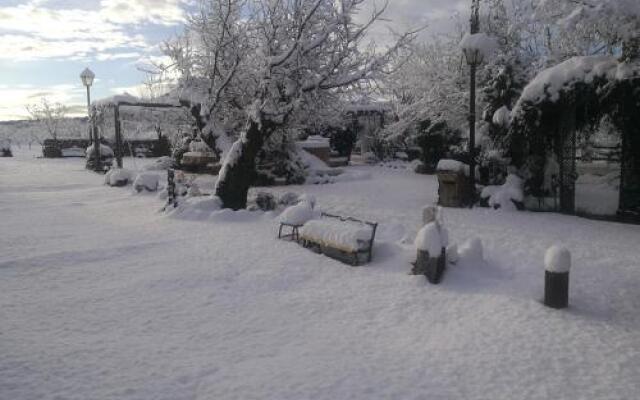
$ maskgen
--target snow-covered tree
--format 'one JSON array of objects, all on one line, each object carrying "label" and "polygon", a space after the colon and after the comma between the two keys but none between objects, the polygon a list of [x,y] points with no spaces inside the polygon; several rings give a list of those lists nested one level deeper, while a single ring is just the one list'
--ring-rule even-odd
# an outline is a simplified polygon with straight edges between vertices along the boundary
[{"label": "snow-covered tree", "polygon": [[411,39],[412,33],[403,34],[394,46],[381,53],[376,53],[373,48],[362,48],[361,44],[368,29],[382,14],[384,8],[376,11],[365,24],[355,24],[354,17],[365,0],[316,0],[312,1],[290,0],[202,0],[198,11],[190,16],[185,35],[167,46],[167,53],[181,73],[181,87],[195,96],[193,100],[202,104],[201,114],[206,123],[203,134],[219,136],[222,127],[244,119],[244,126],[238,138],[226,154],[216,188],[216,195],[220,197],[225,207],[237,209],[246,207],[247,193],[255,174],[255,158],[273,133],[285,127],[296,117],[312,111],[315,104],[361,82],[372,79],[385,68],[393,54]]},{"label": "snow-covered tree", "polygon": [[640,3],[636,0],[539,0],[537,7],[537,17],[551,25],[548,34],[551,38],[549,41],[552,52],[565,54],[564,58],[581,55],[610,54],[621,52],[624,58],[638,58],[640,23]]}]

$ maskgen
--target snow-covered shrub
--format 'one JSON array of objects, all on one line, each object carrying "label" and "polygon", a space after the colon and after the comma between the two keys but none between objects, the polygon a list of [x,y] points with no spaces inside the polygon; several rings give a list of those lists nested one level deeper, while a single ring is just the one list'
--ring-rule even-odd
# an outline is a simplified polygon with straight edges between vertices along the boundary
[{"label": "snow-covered shrub", "polygon": [[509,174],[506,179],[504,184],[500,186],[486,186],[481,193],[481,198],[487,200],[487,204],[495,209],[510,210],[523,209],[524,194],[523,193],[523,180],[515,174]]},{"label": "snow-covered shrub", "polygon": [[0,149],[1,154],[0,155],[2,157],[11,157],[13,156],[12,151],[10,145],[3,145]]},{"label": "snow-covered shrub", "polygon": [[151,192],[157,191],[159,186],[160,177],[157,173],[144,172],[137,175],[133,183],[133,187],[136,192],[141,192],[144,190]]},{"label": "snow-covered shrub", "polygon": [[278,199],[278,204],[282,206],[289,206],[297,204],[300,200],[298,194],[293,192],[286,192],[281,195]]},{"label": "snow-covered shrub", "polygon": [[249,200],[249,210],[256,210],[269,211],[274,210],[277,206],[277,202],[275,197],[271,192],[260,191],[253,194]]},{"label": "snow-covered shrub", "polygon": [[499,151],[495,150],[483,150],[479,155],[478,164],[479,182],[484,185],[499,185],[503,184],[507,176],[508,160],[503,157]]},{"label": "snow-covered shrub", "polygon": [[269,186],[277,183],[286,184],[304,184],[307,173],[306,166],[299,154],[295,142],[290,139],[285,131],[278,134],[273,134],[269,140],[258,154],[256,162],[256,178],[253,185],[260,186]]},{"label": "snow-covered shrub", "polygon": [[134,173],[130,170],[122,168],[123,169],[116,168],[114,169],[110,169],[105,175],[105,184],[112,186],[125,186],[133,182]]},{"label": "snow-covered shrub", "polygon": [[357,133],[355,129],[351,126],[343,127],[331,128],[329,131],[330,143],[331,149],[336,151],[340,157],[345,157],[349,160],[357,139]]},{"label": "snow-covered shrub", "polygon": [[431,120],[428,119],[420,121],[417,125],[414,141],[421,150],[421,160],[424,166],[424,173],[433,173],[439,160],[451,156],[453,149],[461,144],[461,135],[458,130],[450,128],[446,121],[438,121],[433,124]]}]

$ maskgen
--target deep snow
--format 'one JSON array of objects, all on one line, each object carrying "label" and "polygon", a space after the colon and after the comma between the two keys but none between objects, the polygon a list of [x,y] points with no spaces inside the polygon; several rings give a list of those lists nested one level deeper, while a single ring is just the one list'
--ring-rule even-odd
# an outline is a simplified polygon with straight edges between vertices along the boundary
[{"label": "deep snow", "polygon": [[[17,150],[15,158],[0,161],[0,399],[477,399],[633,399],[640,393],[640,282],[640,227],[545,213],[503,212],[486,209],[445,209],[445,222],[452,244],[480,237],[485,261],[461,259],[447,270],[440,286],[429,285],[424,277],[408,275],[415,252],[412,241],[421,224],[422,207],[435,201],[438,186],[434,177],[380,167],[348,168],[367,175],[369,179],[270,190],[305,192],[317,197],[316,209],[380,222],[372,263],[356,269],[276,238],[278,221],[276,213],[217,211],[200,222],[158,212],[164,203],[156,195],[103,185],[103,176],[86,171],[82,159],[36,159]],[[572,252],[570,308],[562,312],[542,306],[545,250],[558,242]],[[204,179],[198,182],[202,192],[210,192],[215,182]]]}]

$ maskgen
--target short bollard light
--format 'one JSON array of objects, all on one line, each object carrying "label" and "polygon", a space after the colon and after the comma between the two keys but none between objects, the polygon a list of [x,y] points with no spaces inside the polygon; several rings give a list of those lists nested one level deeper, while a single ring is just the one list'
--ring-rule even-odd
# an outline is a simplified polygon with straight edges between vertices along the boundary
[{"label": "short bollard light", "polygon": [[571,264],[571,253],[565,248],[558,245],[554,245],[548,249],[545,255],[545,287],[544,304],[549,307],[559,309],[568,307],[569,275]]}]

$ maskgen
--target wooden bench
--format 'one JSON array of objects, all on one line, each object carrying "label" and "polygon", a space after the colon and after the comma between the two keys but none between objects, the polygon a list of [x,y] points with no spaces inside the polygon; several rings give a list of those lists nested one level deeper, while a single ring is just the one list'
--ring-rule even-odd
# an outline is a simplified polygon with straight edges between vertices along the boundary
[{"label": "wooden bench", "polygon": [[353,218],[330,214],[322,212],[321,219],[309,221],[299,229],[299,238],[305,248],[314,248],[319,252],[340,261],[356,266],[364,260],[369,263],[372,259],[372,248],[378,224]]}]

